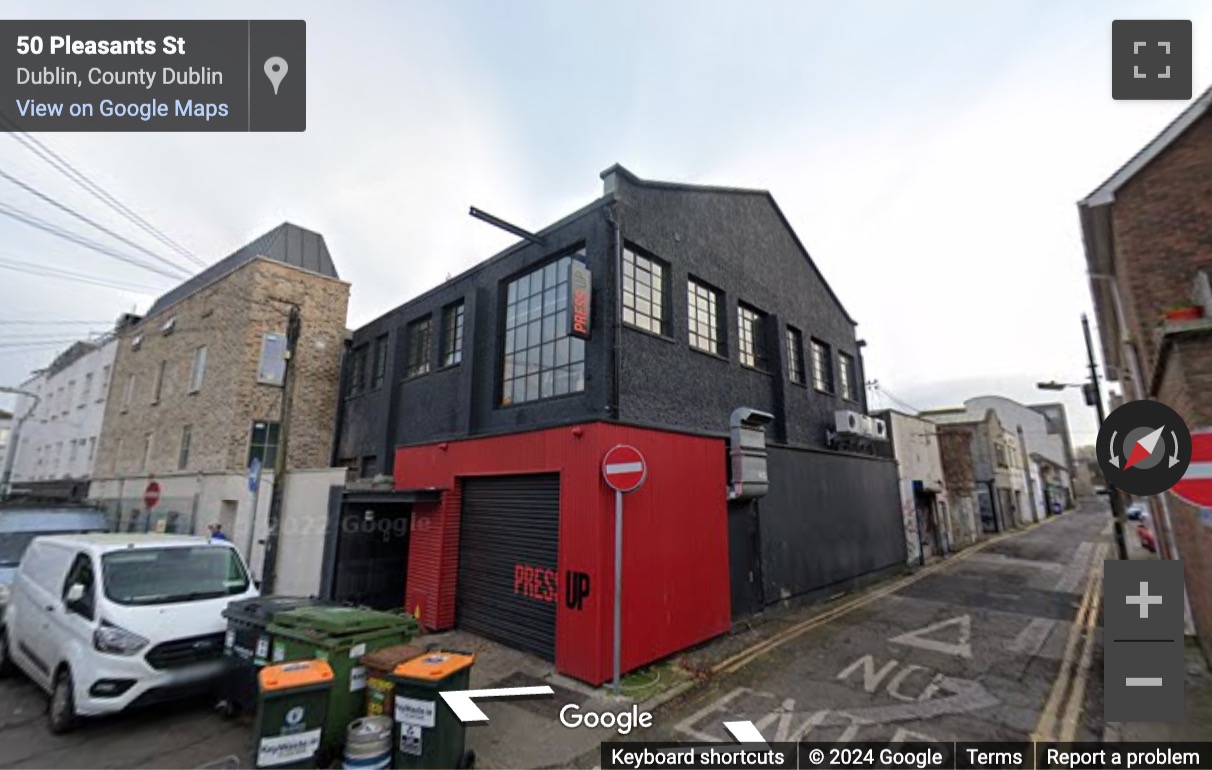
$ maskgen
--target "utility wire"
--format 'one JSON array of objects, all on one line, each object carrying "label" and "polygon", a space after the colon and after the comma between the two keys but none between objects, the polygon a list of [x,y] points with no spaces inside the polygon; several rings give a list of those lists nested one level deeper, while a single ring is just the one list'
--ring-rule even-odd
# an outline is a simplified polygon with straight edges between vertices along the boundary
[{"label": "utility wire", "polygon": [[78,320],[70,320],[64,319],[60,320],[44,319],[20,320],[0,319],[0,326],[40,326],[63,325],[88,325],[90,326],[109,323],[111,322],[107,320],[94,321]]},{"label": "utility wire", "polygon": [[183,277],[189,277],[191,272],[178,263],[153,252],[139,244],[130,240],[40,191],[23,181],[0,169],[1,177],[50,205],[137,250],[176,271]]},{"label": "utility wire", "polygon": [[47,277],[119,290],[147,294],[157,294],[163,291],[152,286],[115,281],[110,279],[73,273],[69,271],[38,265],[15,263],[0,259],[0,269],[8,270],[43,277]]},{"label": "utility wire", "polygon": [[21,130],[16,122],[0,110],[0,125],[7,126],[10,135],[28,150],[101,201],[164,245],[173,250],[199,267],[208,267],[207,263],[188,250],[136,212],[131,209],[53,150],[34,136]]},{"label": "utility wire", "polygon": [[35,228],[57,236],[75,244],[132,265],[142,267],[147,270],[178,281],[182,278],[181,267],[175,273],[142,261],[92,240],[66,230],[29,214],[0,203],[0,214],[11,218]]}]

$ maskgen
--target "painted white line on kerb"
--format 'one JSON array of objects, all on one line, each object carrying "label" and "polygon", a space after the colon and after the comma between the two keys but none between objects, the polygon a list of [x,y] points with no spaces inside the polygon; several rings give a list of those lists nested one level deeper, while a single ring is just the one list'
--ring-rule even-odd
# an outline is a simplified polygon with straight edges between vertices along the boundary
[{"label": "painted white line on kerb", "polygon": [[1163,679],[1159,677],[1126,677],[1126,686],[1131,687],[1159,687],[1163,686]]},{"label": "painted white line on kerb", "polygon": [[1192,462],[1188,467],[1182,478],[1185,479],[1212,479],[1212,463],[1208,462]]},{"label": "painted white line on kerb", "polygon": [[644,466],[641,462],[633,462],[629,463],[624,463],[608,464],[604,470],[608,475],[612,475],[620,473],[632,473],[642,471]]}]

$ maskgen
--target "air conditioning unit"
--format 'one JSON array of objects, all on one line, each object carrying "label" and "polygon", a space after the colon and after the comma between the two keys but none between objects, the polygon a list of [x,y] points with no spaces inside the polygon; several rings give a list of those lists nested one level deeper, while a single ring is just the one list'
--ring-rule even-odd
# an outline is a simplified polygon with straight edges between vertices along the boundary
[{"label": "air conditioning unit", "polygon": [[853,435],[860,436],[864,435],[864,422],[865,416],[853,411],[847,410],[839,410],[835,412],[835,421],[836,433],[844,435]]},{"label": "air conditioning unit", "polygon": [[872,438],[883,441],[888,440],[888,435],[887,424],[883,419],[874,417],[869,417],[871,431],[867,434]]}]

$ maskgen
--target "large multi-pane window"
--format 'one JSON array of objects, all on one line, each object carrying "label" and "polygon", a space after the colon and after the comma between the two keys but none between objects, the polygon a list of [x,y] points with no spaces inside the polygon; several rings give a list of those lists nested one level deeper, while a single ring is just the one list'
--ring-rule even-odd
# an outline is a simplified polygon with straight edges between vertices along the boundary
[{"label": "large multi-pane window", "polygon": [[432,335],[432,316],[427,316],[410,323],[406,329],[406,353],[407,357],[405,377],[414,377],[427,373],[430,369],[430,346]]},{"label": "large multi-pane window", "polygon": [[623,322],[629,325],[658,334],[664,334],[665,286],[665,268],[661,263],[636,253],[629,249],[625,249],[623,255]]},{"label": "large multi-pane window", "polygon": [[853,401],[857,400],[855,377],[854,358],[848,354],[839,352],[838,357],[838,373],[839,393],[843,399]]},{"label": "large multi-pane window", "polygon": [[363,345],[352,350],[350,354],[347,373],[348,379],[347,392],[349,396],[357,396],[365,390],[366,380],[367,346]]},{"label": "large multi-pane window", "polygon": [[692,279],[688,279],[688,320],[689,342],[692,347],[702,351],[718,355],[721,353],[720,316],[720,297],[717,291]]},{"label": "large multi-pane window", "polygon": [[446,306],[443,310],[442,356],[442,366],[451,366],[461,363],[464,332],[464,303],[462,301]]},{"label": "large multi-pane window", "polygon": [[[585,387],[585,341],[569,335],[568,283],[572,258],[564,256],[509,283],[506,290],[505,336],[501,402],[504,406],[583,391]],[[576,255],[585,256],[583,250]]]},{"label": "large multi-pane window", "polygon": [[768,370],[768,360],[764,325],[765,315],[759,311],[739,303],[738,308],[738,349],[742,365],[761,370]]},{"label": "large multi-pane window", "polygon": [[813,385],[817,390],[827,393],[833,393],[833,374],[830,347],[825,343],[813,338],[811,342]]},{"label": "large multi-pane window", "polygon": [[802,333],[793,327],[787,326],[786,335],[788,370],[788,375],[791,383],[806,385],[804,363]]}]

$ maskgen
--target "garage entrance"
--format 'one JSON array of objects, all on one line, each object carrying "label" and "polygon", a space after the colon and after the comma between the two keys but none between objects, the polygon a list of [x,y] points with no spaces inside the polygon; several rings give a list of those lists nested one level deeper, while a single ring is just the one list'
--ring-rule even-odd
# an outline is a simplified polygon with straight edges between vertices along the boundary
[{"label": "garage entrance", "polygon": [[555,632],[558,595],[559,474],[463,478],[458,581],[456,591],[456,625],[466,630],[550,660],[555,658]]}]

